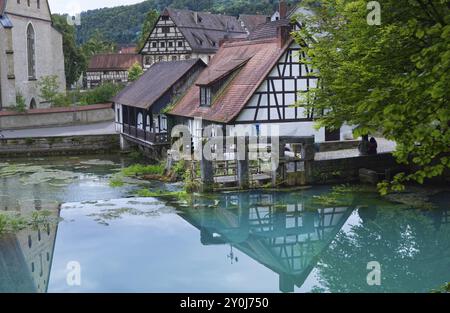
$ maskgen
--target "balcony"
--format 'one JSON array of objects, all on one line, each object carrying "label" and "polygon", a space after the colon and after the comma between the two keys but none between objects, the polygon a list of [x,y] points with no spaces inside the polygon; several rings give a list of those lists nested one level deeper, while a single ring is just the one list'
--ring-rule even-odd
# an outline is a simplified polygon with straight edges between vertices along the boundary
[{"label": "balcony", "polygon": [[127,135],[130,137],[152,144],[167,144],[169,141],[169,137],[167,132],[155,133],[157,132],[150,132],[127,124],[123,124],[123,134]]}]

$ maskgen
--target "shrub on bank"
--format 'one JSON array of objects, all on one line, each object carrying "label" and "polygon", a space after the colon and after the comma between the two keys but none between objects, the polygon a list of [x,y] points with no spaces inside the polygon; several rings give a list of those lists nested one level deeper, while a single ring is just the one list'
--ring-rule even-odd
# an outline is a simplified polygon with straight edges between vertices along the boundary
[{"label": "shrub on bank", "polygon": [[58,107],[67,107],[73,105],[81,106],[93,104],[103,103],[110,102],[112,98],[118,94],[123,87],[123,85],[119,84],[109,83],[105,83],[100,86],[90,90],[84,91],[79,90],[69,91],[65,93],[61,93],[56,95],[53,99],[53,106]]}]

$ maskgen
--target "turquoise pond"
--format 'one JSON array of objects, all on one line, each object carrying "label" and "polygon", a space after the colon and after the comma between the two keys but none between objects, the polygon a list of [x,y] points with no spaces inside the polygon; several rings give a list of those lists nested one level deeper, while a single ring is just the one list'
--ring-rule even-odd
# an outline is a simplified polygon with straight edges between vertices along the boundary
[{"label": "turquoise pond", "polygon": [[[0,235],[0,292],[374,292],[428,292],[450,281],[450,199],[448,189],[419,191],[404,195],[400,203],[386,200],[365,188],[345,188],[339,192],[339,201],[328,201],[332,187],[326,186],[302,190],[233,192],[193,198],[188,202],[171,198],[140,198],[134,196],[134,191],[141,189],[177,191],[182,187],[178,184],[146,183],[130,181],[122,187],[114,188],[109,185],[110,177],[130,162],[117,156],[94,156],[38,159],[19,161],[0,161],[0,210],[30,212],[48,210],[60,218],[59,223],[43,225],[13,233]],[[368,285],[368,263],[375,261],[380,265],[380,285]]]}]

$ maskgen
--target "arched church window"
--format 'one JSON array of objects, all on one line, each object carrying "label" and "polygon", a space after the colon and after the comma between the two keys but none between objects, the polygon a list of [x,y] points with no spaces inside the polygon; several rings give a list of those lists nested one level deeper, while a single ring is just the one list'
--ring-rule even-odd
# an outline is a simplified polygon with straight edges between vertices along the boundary
[{"label": "arched church window", "polygon": [[32,80],[36,79],[36,72],[35,63],[36,65],[35,58],[35,34],[33,26],[29,23],[27,30],[27,46],[28,66],[28,76],[30,80]]}]

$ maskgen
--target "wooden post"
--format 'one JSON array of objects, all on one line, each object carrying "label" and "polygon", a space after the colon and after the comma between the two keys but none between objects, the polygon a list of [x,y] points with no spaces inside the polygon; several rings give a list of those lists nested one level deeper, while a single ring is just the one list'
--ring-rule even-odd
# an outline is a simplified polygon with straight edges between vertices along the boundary
[{"label": "wooden post", "polygon": [[240,189],[248,189],[250,185],[249,178],[249,141],[248,137],[238,137],[238,139],[237,146],[244,145],[244,147],[245,151],[243,156],[240,156],[238,152],[237,154],[237,170],[238,184]]}]

